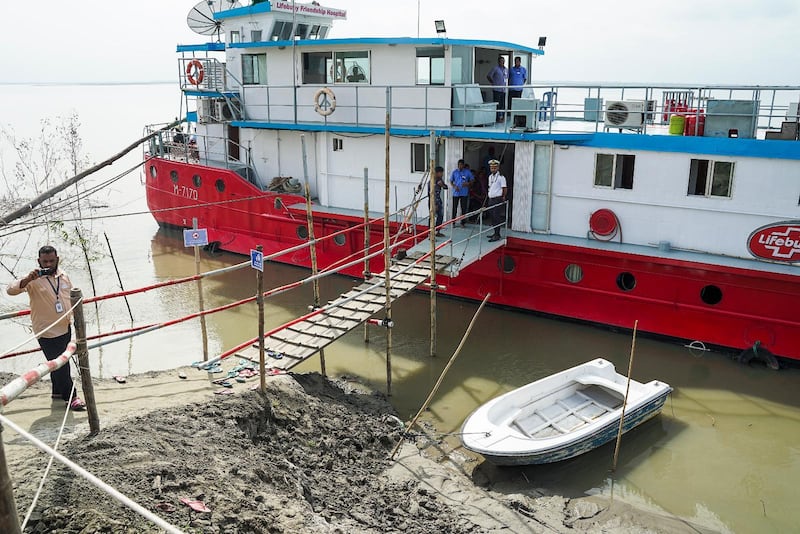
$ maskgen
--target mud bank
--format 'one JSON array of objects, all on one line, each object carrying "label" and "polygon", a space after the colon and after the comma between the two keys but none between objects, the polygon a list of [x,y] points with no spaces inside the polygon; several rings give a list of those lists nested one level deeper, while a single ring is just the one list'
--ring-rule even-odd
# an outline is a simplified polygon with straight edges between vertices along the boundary
[{"label": "mud bank", "polygon": [[[200,403],[176,397],[176,405],[129,416],[103,428],[99,436],[89,438],[76,435],[60,448],[64,454],[125,494],[186,532],[220,533],[335,532],[439,532],[443,533],[512,532],[698,532],[696,528],[680,521],[594,498],[571,499],[543,494],[542,488],[513,493],[489,490],[494,481],[484,479],[473,481],[464,464],[440,463],[423,455],[412,439],[401,450],[395,463],[387,460],[402,431],[387,400],[342,381],[331,382],[316,374],[271,377],[266,396],[242,388],[228,396],[205,395]],[[158,532],[156,528],[64,468],[55,466],[26,532],[88,533]],[[45,462],[28,450],[27,456],[18,452],[10,460],[19,512],[25,513],[39,480],[31,475]],[[211,512],[198,514],[180,501],[184,498],[203,502]],[[419,433],[415,437],[421,445],[430,441]]]}]

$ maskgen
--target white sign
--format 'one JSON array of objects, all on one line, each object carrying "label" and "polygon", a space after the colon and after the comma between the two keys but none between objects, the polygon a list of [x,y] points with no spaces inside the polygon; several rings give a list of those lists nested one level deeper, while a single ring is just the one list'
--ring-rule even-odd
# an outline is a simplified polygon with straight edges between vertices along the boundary
[{"label": "white sign", "polygon": [[[331,8],[314,4],[306,4],[294,3],[294,10],[297,14],[301,15],[322,16],[334,19],[346,19],[346,10],[335,8]],[[277,1],[272,4],[271,9],[273,11],[287,12],[292,13],[293,3],[288,1]]]},{"label": "white sign", "polygon": [[250,255],[251,267],[260,271],[263,272],[263,252],[256,250],[250,249]]},{"label": "white sign", "polygon": [[183,233],[184,239],[184,247],[199,246],[203,246],[208,245],[208,240],[207,229],[184,229]]}]

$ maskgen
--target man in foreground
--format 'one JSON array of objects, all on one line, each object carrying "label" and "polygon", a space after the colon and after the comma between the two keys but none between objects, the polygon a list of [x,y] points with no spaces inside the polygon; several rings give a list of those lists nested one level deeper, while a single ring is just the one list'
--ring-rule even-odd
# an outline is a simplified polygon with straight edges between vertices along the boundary
[{"label": "man in foreground", "polygon": [[[27,291],[30,303],[32,326],[41,348],[47,360],[54,360],[65,351],[71,339],[70,313],[70,293],[72,285],[68,277],[59,267],[59,258],[56,251],[52,246],[46,245],[39,250],[38,260],[39,268],[32,271],[25,277],[12,283],[7,289],[7,293],[13,296]],[[85,404],[73,391],[73,383],[69,363],[51,373],[52,391],[52,398],[65,400],[71,410],[84,410]]]}]

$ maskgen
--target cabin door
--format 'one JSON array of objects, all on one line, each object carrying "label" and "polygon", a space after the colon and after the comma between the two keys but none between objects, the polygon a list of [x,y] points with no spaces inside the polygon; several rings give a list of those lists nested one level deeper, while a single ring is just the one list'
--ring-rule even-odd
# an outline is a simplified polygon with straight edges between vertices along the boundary
[{"label": "cabin door", "polygon": [[548,232],[550,228],[551,188],[552,182],[551,178],[552,168],[552,158],[554,143],[541,143],[537,142],[534,147],[533,182],[533,203],[531,217],[532,231]]},{"label": "cabin door", "polygon": [[240,161],[240,143],[239,128],[229,124],[227,125],[228,141],[228,152],[229,158],[234,159],[232,160]]}]

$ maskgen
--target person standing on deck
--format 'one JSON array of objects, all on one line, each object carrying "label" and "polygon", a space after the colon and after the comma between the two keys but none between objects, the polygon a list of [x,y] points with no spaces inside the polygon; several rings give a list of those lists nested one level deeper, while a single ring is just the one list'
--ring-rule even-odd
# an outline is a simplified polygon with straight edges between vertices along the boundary
[{"label": "person standing on deck", "polygon": [[521,98],[523,87],[527,81],[527,69],[521,66],[521,57],[515,57],[514,61],[514,65],[509,72],[509,95],[508,108],[511,110],[513,98]]},{"label": "person standing on deck", "polygon": [[443,179],[444,168],[440,166],[435,167],[434,182],[435,188],[434,192],[435,210],[435,221],[436,231],[435,235],[438,237],[444,237],[445,235],[440,231],[439,227],[443,221],[443,202],[441,194],[442,189],[447,190],[448,188]]},{"label": "person standing on deck", "polygon": [[[30,303],[32,327],[47,361],[54,360],[66,350],[71,338],[71,330],[70,293],[73,286],[67,276],[59,267],[59,258],[54,247],[47,245],[40,248],[38,256],[39,269],[34,269],[25,277],[14,282],[8,286],[7,292],[11,297],[27,291]],[[84,410],[85,404],[74,392],[69,362],[51,374],[52,390],[52,398],[65,400],[71,410]]]},{"label": "person standing on deck", "polygon": [[500,230],[500,226],[503,220],[503,213],[502,204],[506,201],[507,189],[507,185],[505,177],[499,172],[499,161],[495,159],[489,162],[490,170],[491,173],[488,178],[489,189],[488,190],[488,207],[491,224],[494,228],[494,233],[489,237],[489,241],[493,242],[501,239]]},{"label": "person standing on deck", "polygon": [[509,77],[508,70],[505,66],[505,59],[502,55],[498,55],[498,64],[493,67],[487,75],[487,80],[492,84],[493,99],[497,104],[497,111],[496,122],[504,122],[506,114],[506,96]]},{"label": "person standing on deck", "polygon": [[[457,169],[452,171],[449,181],[453,188],[453,202],[451,219],[455,219],[457,215],[459,204],[461,207],[461,212],[462,216],[468,214],[469,190],[472,185],[474,178],[470,170],[466,168],[464,159],[459,159],[457,165]],[[461,227],[466,226],[466,219],[461,219]]]}]

